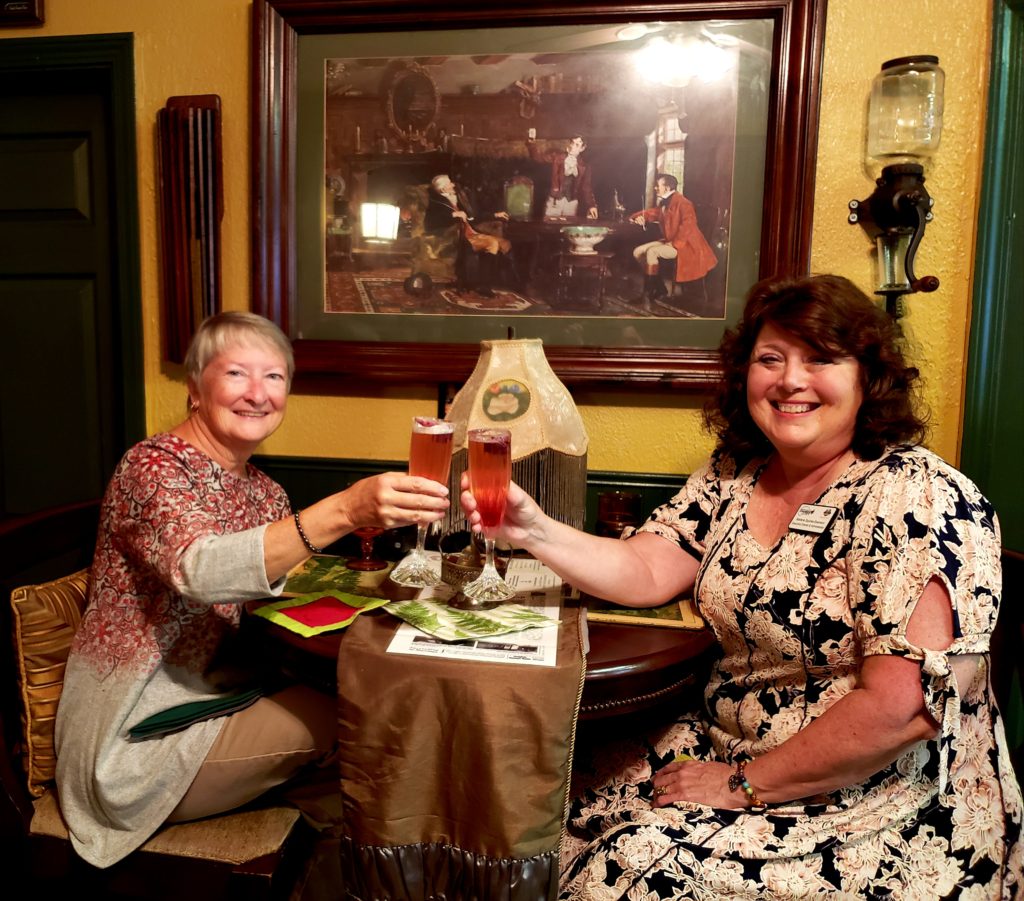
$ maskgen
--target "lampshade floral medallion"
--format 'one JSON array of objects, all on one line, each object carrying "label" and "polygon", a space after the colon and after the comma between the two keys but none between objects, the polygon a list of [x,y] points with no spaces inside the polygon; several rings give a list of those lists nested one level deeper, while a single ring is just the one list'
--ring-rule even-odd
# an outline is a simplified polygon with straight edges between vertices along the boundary
[{"label": "lampshade floral medallion", "polygon": [[[541,339],[481,341],[481,352],[471,377],[454,397],[447,419],[455,424],[450,485],[453,499],[458,497],[461,476],[467,467],[467,433],[471,428],[506,427],[512,432],[512,479],[535,499],[550,517],[582,529],[585,517],[588,438],[581,417],[566,386],[557,378],[546,358]],[[456,502],[443,525],[445,530],[465,528],[461,510]]]}]

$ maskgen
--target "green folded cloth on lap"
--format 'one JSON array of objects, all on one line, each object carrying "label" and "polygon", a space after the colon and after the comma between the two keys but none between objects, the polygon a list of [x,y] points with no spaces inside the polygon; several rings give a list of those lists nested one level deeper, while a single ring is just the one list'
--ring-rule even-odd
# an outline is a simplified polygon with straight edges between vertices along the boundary
[{"label": "green folded cloth on lap", "polygon": [[198,722],[231,714],[242,710],[251,705],[265,693],[260,685],[207,700],[184,703],[149,716],[129,729],[128,735],[130,742],[159,737],[182,730]]}]

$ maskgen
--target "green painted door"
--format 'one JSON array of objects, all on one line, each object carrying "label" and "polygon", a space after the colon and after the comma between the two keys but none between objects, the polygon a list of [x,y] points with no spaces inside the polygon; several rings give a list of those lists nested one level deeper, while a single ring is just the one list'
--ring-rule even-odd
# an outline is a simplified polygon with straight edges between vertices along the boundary
[{"label": "green painted door", "polygon": [[0,333],[5,351],[0,357],[0,518],[16,517],[52,507],[99,497],[121,453],[140,436],[143,421],[134,132],[133,59],[131,35],[84,36],[0,40]]},{"label": "green painted door", "polygon": [[102,97],[87,95],[0,97],[0,247],[4,248],[0,265],[0,331],[7,345],[0,368],[0,432],[4,512],[27,513],[37,509],[101,495],[111,447],[113,393],[109,261],[111,240],[107,193],[105,131]]}]

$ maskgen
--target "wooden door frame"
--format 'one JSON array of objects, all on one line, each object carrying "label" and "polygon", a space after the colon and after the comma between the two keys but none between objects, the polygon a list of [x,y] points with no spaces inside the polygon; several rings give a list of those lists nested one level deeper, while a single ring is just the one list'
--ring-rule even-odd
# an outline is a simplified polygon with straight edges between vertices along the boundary
[{"label": "wooden door frame", "polygon": [[128,447],[145,436],[145,391],[143,357],[135,108],[133,35],[128,33],[94,35],[15,38],[0,41],[0,78],[10,78],[16,73],[61,73],[71,80],[86,72],[102,83],[110,111],[110,177],[112,186],[111,209],[114,222],[111,284],[115,293],[114,345],[120,356],[116,374],[121,386],[121,403],[115,413],[117,420],[115,432],[121,447],[112,449],[115,461]]}]

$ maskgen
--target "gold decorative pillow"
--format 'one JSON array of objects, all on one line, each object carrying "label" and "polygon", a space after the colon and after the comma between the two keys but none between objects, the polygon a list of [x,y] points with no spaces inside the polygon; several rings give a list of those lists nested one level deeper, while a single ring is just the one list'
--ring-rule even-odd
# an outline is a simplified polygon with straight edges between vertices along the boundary
[{"label": "gold decorative pillow", "polygon": [[54,732],[55,716],[63,685],[65,667],[73,637],[79,625],[87,599],[88,569],[83,569],[73,574],[47,583],[16,588],[11,595],[15,648],[22,699],[22,725],[26,751],[25,762],[29,791],[35,797],[41,797],[55,777]]}]

